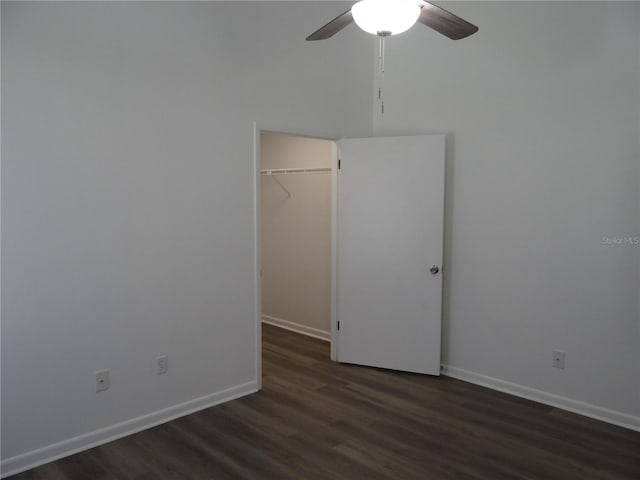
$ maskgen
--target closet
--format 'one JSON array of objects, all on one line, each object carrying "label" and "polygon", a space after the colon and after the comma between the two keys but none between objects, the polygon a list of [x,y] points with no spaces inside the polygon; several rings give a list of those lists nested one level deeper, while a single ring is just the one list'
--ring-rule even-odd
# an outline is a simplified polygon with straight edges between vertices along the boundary
[{"label": "closet", "polygon": [[335,144],[329,140],[301,137],[262,131],[260,141],[260,165],[261,191],[260,206],[262,295],[262,318],[264,322],[330,341],[331,292],[331,234],[332,168]]}]

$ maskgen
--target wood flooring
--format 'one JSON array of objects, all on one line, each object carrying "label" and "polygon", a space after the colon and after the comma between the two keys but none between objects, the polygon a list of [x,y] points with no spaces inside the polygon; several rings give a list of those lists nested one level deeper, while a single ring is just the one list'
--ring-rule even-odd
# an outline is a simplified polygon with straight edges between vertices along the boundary
[{"label": "wood flooring", "polygon": [[543,480],[640,480],[640,433],[635,432],[446,377],[439,378],[333,363],[328,359],[330,344],[267,325],[263,326],[263,391],[208,409],[15,476],[10,480],[239,480],[243,479],[444,480],[538,479]]}]

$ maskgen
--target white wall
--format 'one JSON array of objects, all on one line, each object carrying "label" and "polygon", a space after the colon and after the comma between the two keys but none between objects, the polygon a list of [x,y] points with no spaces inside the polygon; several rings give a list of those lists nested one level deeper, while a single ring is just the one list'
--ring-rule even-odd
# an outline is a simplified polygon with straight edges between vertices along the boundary
[{"label": "white wall", "polygon": [[[369,134],[371,122],[371,39],[354,29],[342,33],[340,40],[312,44],[304,41],[305,36],[346,6],[334,3],[208,2],[64,2],[20,3],[2,2],[2,440],[4,473],[126,431],[255,388],[254,233],[252,122],[280,129],[303,128],[312,134],[332,136]],[[96,395],[93,372],[105,368],[111,370],[111,390]],[[163,352],[169,355],[169,374],[155,376],[155,357]]]},{"label": "white wall", "polygon": [[[450,373],[565,404],[581,408],[640,428],[639,257],[637,245],[603,246],[602,238],[639,235],[639,115],[637,99],[640,93],[638,2],[494,2],[451,2],[449,9],[480,26],[479,34],[456,43],[419,26],[387,43],[385,114],[375,113],[375,133],[449,132],[447,181],[446,284],[443,361]],[[566,350],[566,370],[551,369],[552,350]]]},{"label": "white wall", "polygon": [[[261,179],[261,252],[262,280],[262,311],[267,321],[326,339],[330,339],[331,279],[331,173],[315,174],[296,174],[276,177],[290,193],[291,197],[269,176],[264,175]],[[301,137],[268,132],[261,135],[260,161],[262,169],[295,168],[328,168],[332,166],[334,143],[329,140]]]}]

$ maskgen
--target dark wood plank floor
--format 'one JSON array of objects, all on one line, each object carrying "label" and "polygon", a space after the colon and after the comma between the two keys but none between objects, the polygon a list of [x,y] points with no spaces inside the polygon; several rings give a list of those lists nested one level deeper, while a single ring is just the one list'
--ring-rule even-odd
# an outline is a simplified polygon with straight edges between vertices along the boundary
[{"label": "dark wood plank floor", "polygon": [[640,479],[640,433],[617,427],[445,377],[437,378],[331,363],[329,359],[329,344],[270,326],[264,326],[264,391],[209,409],[12,477],[12,480],[119,480],[334,479],[355,480],[444,479],[461,480],[538,479],[543,480]]}]

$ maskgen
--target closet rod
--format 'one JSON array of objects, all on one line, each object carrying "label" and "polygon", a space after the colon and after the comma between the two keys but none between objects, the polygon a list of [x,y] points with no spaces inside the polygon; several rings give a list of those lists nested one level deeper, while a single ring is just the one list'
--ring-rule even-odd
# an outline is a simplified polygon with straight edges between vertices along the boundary
[{"label": "closet rod", "polygon": [[277,175],[300,174],[308,174],[325,173],[329,173],[333,170],[328,167],[326,168],[293,168],[271,169],[263,169],[259,172],[264,175]]}]

